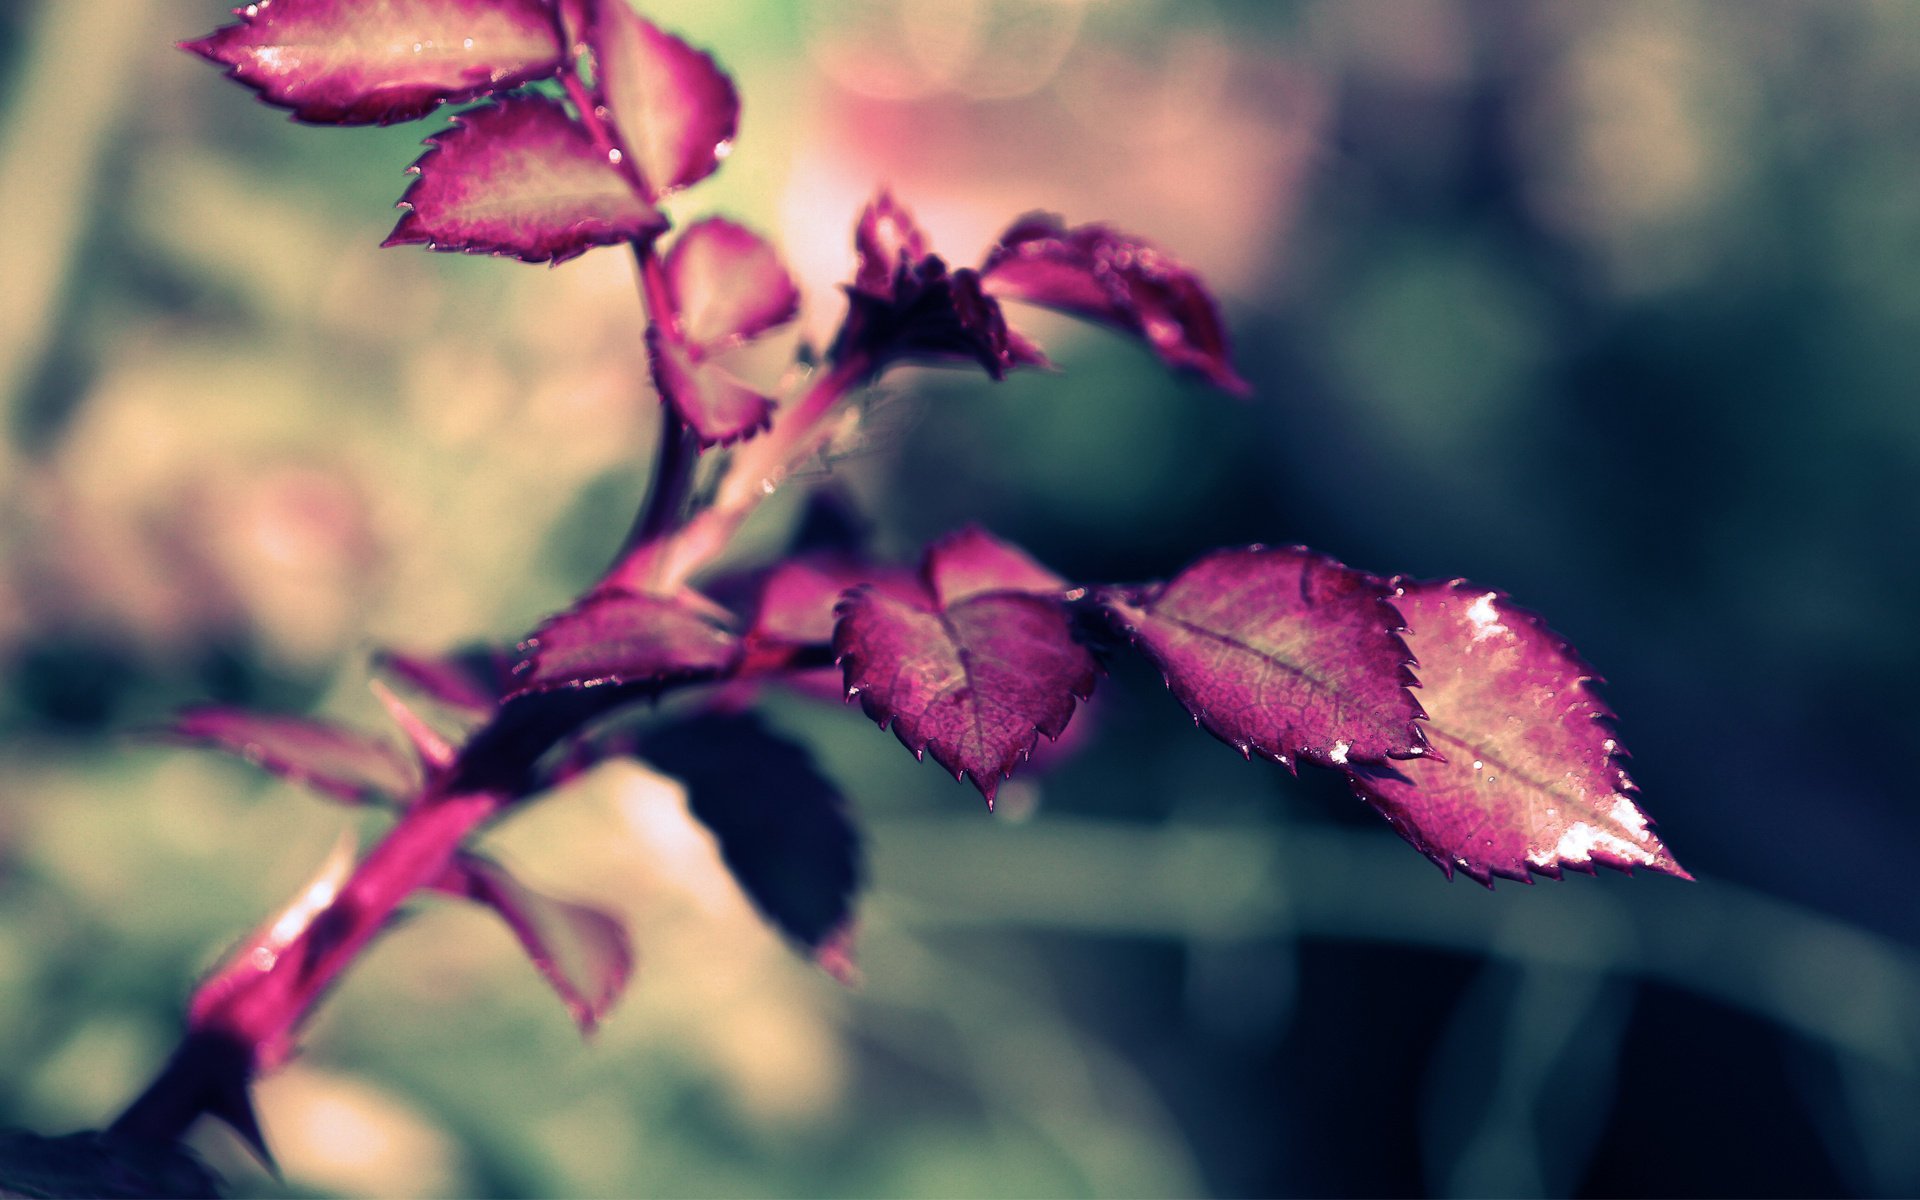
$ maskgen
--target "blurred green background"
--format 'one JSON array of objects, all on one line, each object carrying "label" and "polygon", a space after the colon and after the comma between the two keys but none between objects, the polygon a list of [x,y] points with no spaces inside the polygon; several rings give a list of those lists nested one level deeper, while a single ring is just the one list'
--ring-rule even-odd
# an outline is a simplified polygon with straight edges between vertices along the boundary
[{"label": "blurred green background", "polygon": [[[668,783],[613,767],[499,830],[492,844],[531,880],[627,913],[641,949],[635,988],[589,1045],[500,930],[479,913],[427,904],[350,975],[260,1103],[286,1182],[262,1176],[219,1129],[196,1140],[244,1193],[315,1195],[1909,1194],[1920,1192],[1920,906],[1914,901],[1914,597],[1920,593],[1920,4],[1847,0],[1588,3],[1120,0],[663,0],[644,11],[719,56],[746,102],[736,154],[674,212],[729,211],[774,234],[810,293],[801,328],[817,343],[837,321],[854,211],[885,181],[959,263],[1027,208],[1113,222],[1162,242],[1217,283],[1257,398],[1243,405],[1171,378],[1122,340],[1035,315],[1022,319],[1066,369],[992,385],[963,373],[902,373],[830,474],[863,500],[895,555],[974,518],[1080,580],[1163,578],[1207,546],[1299,540],[1374,571],[1471,576],[1541,610],[1606,674],[1649,811],[1698,883],[1614,876],[1487,891],[1443,879],[1326,775],[1247,763],[1193,728],[1147,670],[1119,666],[1047,772],[1007,785],[999,814],[839,706],[765,698],[847,789],[871,837],[858,989],[840,989],[758,925]],[[226,19],[213,2],[0,5],[0,886],[0,1123],[54,1132],[105,1122],[165,1058],[192,980],[367,821],[234,765],[129,737],[183,703],[210,698],[373,722],[368,652],[517,637],[603,567],[642,492],[654,421],[628,258],[603,251],[555,270],[377,247],[428,122],[379,131],[298,128],[171,46]],[[791,500],[765,512],[743,552],[774,545],[793,517]]]}]

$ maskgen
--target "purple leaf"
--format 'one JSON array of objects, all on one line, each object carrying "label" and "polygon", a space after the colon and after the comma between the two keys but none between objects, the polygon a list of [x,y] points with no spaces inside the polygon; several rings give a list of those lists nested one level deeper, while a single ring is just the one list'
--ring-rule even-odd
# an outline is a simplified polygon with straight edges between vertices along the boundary
[{"label": "purple leaf", "polygon": [[653,732],[643,743],[640,753],[656,767],[686,784],[691,812],[714,833],[724,860],[747,895],[775,926],[813,952],[835,944],[849,930],[852,902],[862,872],[859,839],[838,789],[817,770],[806,750],[771,732],[755,716],[704,715]]},{"label": "purple leaf", "polygon": [[1597,863],[1628,871],[1637,866],[1689,878],[1660,841],[1634,800],[1637,790],[1620,765],[1625,755],[1611,733],[1612,714],[1593,691],[1594,674],[1542,620],[1498,592],[1455,582],[1400,583],[1395,602],[1410,628],[1404,638],[1418,658],[1427,734],[1437,755],[1393,764],[1391,770],[1352,771],[1356,791],[1383,813],[1397,831],[1450,875],[1455,867],[1489,886],[1493,875],[1528,882],[1532,872],[1557,878],[1564,867],[1591,872]]},{"label": "purple leaf", "polygon": [[608,685],[657,685],[726,674],[738,661],[741,643],[713,612],[689,596],[667,597],[615,591],[596,593],[541,625],[522,646],[525,657],[517,669],[518,695],[562,689],[590,688]]},{"label": "purple leaf", "polygon": [[687,349],[661,333],[659,325],[649,325],[647,333],[650,367],[657,390],[698,437],[702,446],[733,443],[766,428],[771,422],[775,402],[745,384],[717,364],[697,361]]},{"label": "purple leaf", "polygon": [[931,548],[923,560],[922,575],[927,588],[944,605],[951,606],[980,593],[991,591],[1062,592],[1068,587],[1067,581],[1042,565],[1018,547],[994,538],[978,527],[968,527],[942,539]]},{"label": "purple leaf", "polygon": [[698,222],[681,233],[665,258],[664,269],[684,340],[704,354],[749,340],[792,319],[798,310],[799,293],[775,249],[749,229],[716,216]]},{"label": "purple leaf", "polygon": [[869,564],[845,554],[822,553],[785,560],[769,572],[762,584],[749,638],[794,646],[825,645],[831,641],[836,619],[834,610],[843,593],[865,583],[888,595],[922,603],[927,594],[916,572],[900,567]]},{"label": "purple leaf", "polygon": [[551,13],[541,0],[413,0],[370,3],[347,0],[263,0],[235,11],[240,21],[181,47],[220,65],[268,103],[291,109],[295,120],[332,124],[388,124],[422,117],[444,102],[458,102],[556,74],[563,56]]},{"label": "purple leaf", "polygon": [[223,707],[199,707],[180,712],[166,732],[178,740],[231,753],[274,774],[305,785],[346,803],[361,804],[387,798],[400,800],[413,796],[422,784],[419,769],[382,738],[318,719],[264,714]]},{"label": "purple leaf", "polygon": [[708,55],[667,34],[633,12],[625,0],[597,0],[588,35],[599,73],[598,90],[620,137],[621,144],[655,199],[707,177],[730,151],[737,128],[739,104],[732,82]]},{"label": "purple leaf", "polygon": [[1034,213],[1010,226],[983,264],[980,275],[987,294],[1050,307],[1108,325],[1141,338],[1169,366],[1196,372],[1221,389],[1244,396],[1252,390],[1231,366],[1226,334],[1214,299],[1193,272],[1154,245],[1099,224],[1066,228],[1057,216]]},{"label": "purple leaf", "polygon": [[442,656],[415,655],[391,650],[377,651],[372,662],[375,668],[420,695],[472,718],[488,716],[512,688],[512,661],[489,646],[473,646]]},{"label": "purple leaf", "polygon": [[462,852],[434,885],[436,890],[484,904],[500,914],[537,968],[559,995],[583,1033],[591,1032],[621,995],[633,970],[633,957],[625,928],[617,918],[594,907],[548,897],[518,882],[504,867],[480,856]]},{"label": "purple leaf", "polygon": [[[1002,590],[977,590],[992,578],[992,554],[980,544],[985,535],[968,533],[931,548],[921,570],[930,592],[917,599],[903,599],[867,585],[854,589],[840,603],[832,648],[843,669],[848,698],[859,697],[865,711],[917,755],[928,754],[957,777],[970,777],[991,805],[999,781],[1030,755],[1041,732],[1054,739],[1064,731],[1079,700],[1090,696],[1096,675],[1092,654],[1074,640],[1064,603],[1058,596],[1025,590],[1039,568],[1010,548],[1001,547]],[[951,597],[935,589],[949,579],[962,587]]]},{"label": "purple leaf", "polygon": [[1410,692],[1410,659],[1383,582],[1299,547],[1257,547],[1211,552],[1166,584],[1130,592],[1111,588],[1098,598],[1162,671],[1172,692],[1204,728],[1246,754],[1257,752],[1292,768],[1296,757],[1327,765],[1405,757],[1426,752],[1416,721],[1422,710]]},{"label": "purple leaf", "polygon": [[854,236],[859,259],[855,282],[847,288],[850,309],[829,353],[836,362],[859,356],[872,363],[876,371],[898,361],[977,362],[996,381],[1016,367],[1045,365],[1047,359],[1030,343],[1009,331],[997,302],[982,291],[980,276],[969,268],[950,272],[940,256],[924,253],[924,239],[904,209],[884,190],[864,211]]},{"label": "purple leaf", "polygon": [[665,218],[633,192],[618,171],[596,150],[589,135],[556,102],[540,97],[514,97],[466,111],[455,118],[450,129],[428,138],[429,149],[409,170],[419,176],[399,202],[405,213],[383,245],[426,244],[432,249],[513,256],[529,262],[562,262],[594,246],[655,237],[667,227]]}]

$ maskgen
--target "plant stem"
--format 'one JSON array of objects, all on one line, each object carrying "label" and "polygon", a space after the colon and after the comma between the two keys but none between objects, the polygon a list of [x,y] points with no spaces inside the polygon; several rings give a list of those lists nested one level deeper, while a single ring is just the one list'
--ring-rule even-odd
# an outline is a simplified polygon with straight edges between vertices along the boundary
[{"label": "plant stem", "polygon": [[735,449],[713,504],[695,515],[660,544],[640,543],[607,573],[606,583],[635,590],[668,593],[676,590],[725,550],[749,514],[799,467],[817,453],[833,431],[824,419],[842,398],[869,375],[871,367],[864,357],[852,356],[835,364],[810,387],[800,400],[777,414],[770,429]]},{"label": "plant stem", "polygon": [[[662,394],[660,431],[648,496],[620,547],[622,557],[636,547],[653,541],[679,525],[698,465],[699,442],[669,397]],[[681,338],[676,308],[662,267],[650,241],[632,243],[648,317],[659,336],[678,342]]]},{"label": "plant stem", "polygon": [[114,1122],[115,1130],[155,1140],[177,1138],[205,1111],[235,1122],[233,1089],[244,1117],[244,1083],[255,1072],[283,1060],[292,1050],[292,1037],[333,982],[383,928],[408,896],[442,876],[467,835],[501,808],[506,797],[492,791],[426,797],[407,812],[341,884],[323,874],[286,912],[240,945],[196,991],[189,1008],[189,1033],[160,1075]]},{"label": "plant stem", "polygon": [[[515,797],[485,785],[445,795],[431,788],[349,872],[343,855],[337,872],[331,865],[276,918],[243,942],[193,994],[185,1038],[151,1085],[113,1123],[114,1132],[149,1140],[176,1140],[204,1113],[223,1118],[266,1155],[246,1094],[251,1078],[290,1056],[296,1033],[329,988],[386,926],[408,896],[439,881],[468,837]],[[871,374],[872,363],[852,355],[828,369],[765,433],[735,450],[713,506],[684,521],[682,516],[696,473],[699,445],[669,396],[662,396],[662,425],[650,490],[604,583],[656,591],[672,591],[724,551],[748,515],[798,467],[818,452],[833,430],[826,418],[842,398]],[[632,156],[622,153],[610,128],[575,72],[563,70],[560,79],[596,147],[648,204],[655,198]],[[656,337],[682,342],[674,297],[651,238],[632,243],[647,319]],[[520,730],[504,761],[489,762],[490,779],[510,778],[523,757],[537,757],[554,739]],[[459,764],[475,745],[472,737],[452,758]]]}]

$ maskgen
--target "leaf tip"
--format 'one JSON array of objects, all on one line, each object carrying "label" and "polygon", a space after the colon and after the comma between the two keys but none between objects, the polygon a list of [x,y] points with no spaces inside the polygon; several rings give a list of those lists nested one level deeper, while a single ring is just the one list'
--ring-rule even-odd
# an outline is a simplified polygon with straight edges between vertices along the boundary
[{"label": "leaf tip", "polygon": [[219,54],[220,33],[216,32],[199,38],[180,41],[175,43],[175,48],[181,51],[196,55],[211,62],[225,66],[225,61]]}]

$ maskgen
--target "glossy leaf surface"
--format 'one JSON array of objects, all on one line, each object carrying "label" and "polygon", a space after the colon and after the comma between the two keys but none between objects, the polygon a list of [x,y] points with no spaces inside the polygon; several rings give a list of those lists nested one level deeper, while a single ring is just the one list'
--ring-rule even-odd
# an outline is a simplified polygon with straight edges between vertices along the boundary
[{"label": "glossy leaf surface", "polygon": [[711,175],[730,150],[738,125],[739,102],[731,81],[710,56],[671,36],[636,14],[624,0],[597,0],[588,35],[599,73],[599,91],[624,148],[655,198]]},{"label": "glossy leaf surface", "polygon": [[657,391],[698,437],[703,446],[733,443],[769,426],[775,403],[715,363],[697,361],[682,345],[662,335],[658,326],[650,326],[647,333],[650,368]]},{"label": "glossy leaf surface", "polygon": [[1597,864],[1628,870],[1637,866],[1686,877],[1635,802],[1637,790],[1621,765],[1624,755],[1611,731],[1612,714],[1594,693],[1592,672],[1544,622],[1500,593],[1457,582],[1403,583],[1394,600],[1409,628],[1405,640],[1418,659],[1427,734],[1439,755],[1354,774],[1355,787],[1412,844],[1450,874],[1455,867],[1486,884],[1495,875],[1526,882],[1532,872],[1557,878],[1564,867],[1591,872]]},{"label": "glossy leaf surface", "polygon": [[[918,600],[903,599],[867,585],[853,590],[839,604],[833,649],[842,666],[848,698],[858,696],[865,711],[918,756],[927,753],[957,777],[970,777],[991,805],[999,781],[1030,755],[1041,733],[1057,738],[1068,724],[1078,700],[1090,696],[1096,677],[1092,654],[1074,640],[1063,602],[1055,595],[1033,591],[1035,565],[1009,546],[988,552],[985,535],[969,533],[930,548],[922,570],[925,592]],[[989,562],[997,556],[1003,565],[999,590],[993,590]],[[939,590],[948,581],[960,586],[952,593]]]},{"label": "glossy leaf surface", "polygon": [[1162,671],[1172,692],[1204,728],[1245,754],[1258,753],[1292,767],[1298,758],[1333,766],[1420,754],[1424,741],[1414,722],[1422,710],[1407,686],[1413,681],[1397,615],[1388,602],[1386,584],[1298,546],[1215,551],[1194,563],[1169,583],[1130,594],[1110,590],[1099,598]]},{"label": "glossy leaf surface", "polygon": [[1227,336],[1215,300],[1194,273],[1158,247],[1100,224],[1066,228],[1057,216],[1036,213],[1017,222],[1002,237],[981,268],[982,285],[990,295],[1034,303],[1100,322],[1140,337],[1166,364],[1195,372],[1229,393],[1246,394],[1251,388],[1231,366]]},{"label": "glossy leaf surface", "polygon": [[817,770],[805,749],[767,729],[756,716],[708,714],[661,729],[647,738],[640,751],[656,767],[686,784],[691,812],[714,833],[723,858],[744,891],[771,923],[812,952],[839,942],[850,924],[853,897],[862,875],[860,842],[837,787]]},{"label": "glossy leaf surface", "polygon": [[738,661],[740,642],[708,609],[688,598],[672,598],[626,592],[600,592],[547,621],[522,645],[525,656],[516,676],[521,693],[615,685],[653,685],[723,674]]},{"label": "glossy leaf surface", "polygon": [[291,109],[296,120],[332,124],[394,123],[424,116],[443,102],[460,101],[555,74],[563,53],[547,5],[538,0],[263,0],[236,11],[239,21],[182,47],[221,65],[268,103]]},{"label": "glossy leaf surface", "polygon": [[556,899],[523,885],[501,865],[476,854],[461,853],[434,886],[439,891],[481,903],[499,913],[541,974],[559,995],[583,1032],[590,1032],[622,994],[633,970],[633,956],[626,930],[618,918],[592,906]]},{"label": "glossy leaf surface", "polygon": [[343,802],[361,804],[384,798],[403,799],[415,794],[421,783],[418,767],[382,738],[327,721],[211,706],[190,709],[179,714],[167,730],[171,738],[225,751],[277,775],[305,785]]},{"label": "glossy leaf surface", "polygon": [[435,250],[496,254],[534,262],[559,263],[595,246],[655,236],[667,227],[664,217],[638,197],[560,105],[542,97],[515,97],[461,113],[451,128],[428,139],[429,150],[409,169],[419,176],[399,202],[406,211],[383,245],[424,244]]},{"label": "glossy leaf surface", "polygon": [[799,293],[778,254],[767,241],[746,227],[715,216],[690,225],[676,239],[663,264],[669,291],[674,298],[683,340],[706,353],[743,342],[792,319],[798,310]]}]

